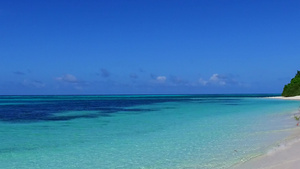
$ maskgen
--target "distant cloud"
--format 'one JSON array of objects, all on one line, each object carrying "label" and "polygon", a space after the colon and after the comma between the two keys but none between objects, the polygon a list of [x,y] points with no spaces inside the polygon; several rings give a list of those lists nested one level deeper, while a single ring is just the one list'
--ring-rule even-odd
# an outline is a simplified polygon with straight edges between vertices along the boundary
[{"label": "distant cloud", "polygon": [[43,82],[36,80],[24,80],[22,83],[23,86],[26,86],[38,88],[42,88],[46,86]]},{"label": "distant cloud", "polygon": [[107,69],[103,69],[103,67],[100,71],[100,76],[104,78],[106,78],[110,77],[110,73]]},{"label": "distant cloud", "polygon": [[19,71],[14,71],[13,74],[18,75],[22,75],[20,76],[26,75],[26,73]]},{"label": "distant cloud", "polygon": [[170,79],[171,82],[176,85],[188,85],[188,81],[185,80],[179,77],[175,76],[171,76]]},{"label": "distant cloud", "polygon": [[150,74],[151,79],[156,79],[157,76],[153,74]]},{"label": "distant cloud", "polygon": [[23,71],[17,70],[13,72],[11,72],[15,75],[17,75],[22,76],[27,75],[31,73],[31,70],[29,69],[25,70],[27,71]]},{"label": "distant cloud", "polygon": [[158,83],[156,82],[160,83],[164,83],[167,79],[167,77],[165,76],[160,76],[162,75],[158,76],[153,74],[150,74],[150,76],[153,81],[151,82]]},{"label": "distant cloud", "polygon": [[157,82],[163,83],[168,79],[164,76],[157,76],[156,78]]},{"label": "distant cloud", "polygon": [[135,74],[133,73],[128,76],[132,79],[138,79],[138,76]]},{"label": "distant cloud", "polygon": [[198,81],[200,85],[205,86],[207,85],[208,81],[201,78],[198,80]]},{"label": "distant cloud", "polygon": [[56,80],[59,81],[69,83],[78,83],[79,82],[78,79],[73,75],[71,74],[67,74],[60,77],[57,77]]},{"label": "distant cloud", "polygon": [[227,81],[228,81],[227,77],[219,75],[220,74],[214,74],[210,77],[209,82],[216,85],[220,85],[223,86],[227,84],[226,80]]},{"label": "distant cloud", "polygon": [[62,83],[58,84],[58,87],[64,87],[71,88],[69,87],[76,89],[76,90],[80,90],[84,89],[84,88],[89,86],[89,83],[86,82],[81,80],[78,80],[77,77],[71,74],[66,74],[60,77],[55,78],[56,82],[57,81]]},{"label": "distant cloud", "polygon": [[199,84],[203,86],[210,85],[224,86],[228,85],[232,85],[239,84],[232,76],[228,76],[222,75],[215,73],[217,74],[214,74],[207,80],[200,78],[198,81]]}]

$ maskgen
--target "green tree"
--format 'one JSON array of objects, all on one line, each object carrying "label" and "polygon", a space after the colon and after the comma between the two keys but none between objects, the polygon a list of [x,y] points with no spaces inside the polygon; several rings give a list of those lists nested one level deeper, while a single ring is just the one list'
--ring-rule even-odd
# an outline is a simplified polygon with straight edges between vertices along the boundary
[{"label": "green tree", "polygon": [[294,78],[292,78],[289,84],[285,85],[283,90],[282,95],[283,96],[287,97],[300,95],[300,71],[297,71],[297,73]]}]

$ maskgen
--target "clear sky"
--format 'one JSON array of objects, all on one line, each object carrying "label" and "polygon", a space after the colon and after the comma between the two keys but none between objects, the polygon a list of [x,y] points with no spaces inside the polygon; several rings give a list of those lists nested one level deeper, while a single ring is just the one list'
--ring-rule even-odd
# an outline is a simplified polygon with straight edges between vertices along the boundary
[{"label": "clear sky", "polygon": [[300,1],[294,0],[101,0],[1,0],[0,5],[0,94],[205,94],[228,93],[281,93],[284,85],[289,82],[300,68]]}]

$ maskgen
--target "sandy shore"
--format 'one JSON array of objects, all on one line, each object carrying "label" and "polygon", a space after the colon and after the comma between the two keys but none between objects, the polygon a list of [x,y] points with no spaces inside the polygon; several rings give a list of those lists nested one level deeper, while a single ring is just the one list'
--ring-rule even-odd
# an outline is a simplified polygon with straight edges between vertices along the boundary
[{"label": "sandy shore", "polygon": [[269,97],[267,98],[277,99],[290,100],[300,100],[300,96],[286,97],[281,96],[277,96],[275,97]]},{"label": "sandy shore", "polygon": [[[291,136],[287,140],[268,152],[266,154],[259,157],[253,159],[244,163],[240,164],[235,167],[237,169],[299,169],[300,167],[300,126],[296,128],[295,129],[295,130]],[[269,97],[269,98],[274,99],[295,100],[299,100],[300,102],[300,96],[290,97],[285,97],[280,96],[276,97]]]},{"label": "sandy shore", "polygon": [[282,143],[266,154],[262,156],[258,157],[246,162],[236,166],[235,169],[299,169],[300,167],[300,127],[295,129],[295,133],[286,142]]}]

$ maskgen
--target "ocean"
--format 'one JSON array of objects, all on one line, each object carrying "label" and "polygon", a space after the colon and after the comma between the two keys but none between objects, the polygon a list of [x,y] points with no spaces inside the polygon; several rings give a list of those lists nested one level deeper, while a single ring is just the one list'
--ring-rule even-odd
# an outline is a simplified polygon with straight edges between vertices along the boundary
[{"label": "ocean", "polygon": [[238,164],[266,153],[276,147],[294,131],[297,123],[293,116],[297,112],[300,105],[299,101],[280,100],[265,98],[270,95],[119,95],[101,95],[77,96],[0,96],[0,166],[4,169],[38,169],[50,168],[71,169],[75,168],[132,169],[174,169],[178,168],[205,169],[230,168]]}]

